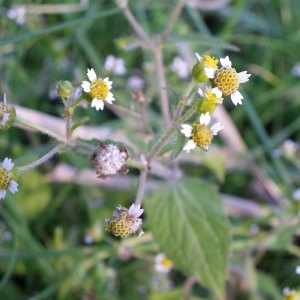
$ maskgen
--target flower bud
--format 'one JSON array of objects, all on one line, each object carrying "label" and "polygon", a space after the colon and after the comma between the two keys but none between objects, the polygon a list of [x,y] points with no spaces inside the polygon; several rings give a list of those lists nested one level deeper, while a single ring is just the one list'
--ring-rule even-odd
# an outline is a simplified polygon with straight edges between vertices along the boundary
[{"label": "flower bud", "polygon": [[193,67],[192,71],[192,75],[195,81],[198,82],[206,82],[210,79],[209,78],[206,74],[206,68],[217,70],[218,66],[217,67],[218,61],[216,58],[208,55],[204,55],[202,58],[198,53],[195,53],[196,57],[198,61]]},{"label": "flower bud", "polygon": [[72,85],[69,81],[60,81],[57,85],[57,93],[60,98],[64,101],[68,101],[72,95],[74,91],[74,87]]}]

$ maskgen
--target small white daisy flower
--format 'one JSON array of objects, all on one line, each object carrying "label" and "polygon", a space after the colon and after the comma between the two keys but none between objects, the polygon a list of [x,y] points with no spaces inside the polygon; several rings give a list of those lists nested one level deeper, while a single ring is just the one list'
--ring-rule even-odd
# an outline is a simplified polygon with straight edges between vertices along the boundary
[{"label": "small white daisy flower", "polygon": [[180,56],[175,56],[170,66],[170,70],[176,73],[180,78],[184,79],[188,77],[190,73],[190,69],[188,63],[181,58]]},{"label": "small white daisy flower", "polygon": [[238,91],[239,85],[248,81],[251,74],[248,74],[246,70],[238,73],[236,71],[232,66],[232,64],[228,56],[224,58],[220,58],[220,62],[222,66],[220,69],[214,70],[210,68],[205,68],[205,72],[208,77],[212,79],[215,86],[221,91],[222,95],[227,96],[231,95],[231,99],[234,105],[242,104],[243,95]]},{"label": "small white daisy flower", "polygon": [[93,68],[87,70],[87,75],[90,81],[91,82],[85,81],[83,81],[81,86],[85,92],[90,94],[92,98],[92,102],[91,105],[93,107],[98,111],[99,109],[103,110],[104,108],[104,101],[105,101],[111,104],[115,99],[113,95],[110,91],[110,90],[112,86],[112,81],[109,81],[109,78],[107,77],[103,79],[102,78],[98,78]]},{"label": "small white daisy flower", "polygon": [[112,55],[108,55],[105,60],[104,65],[104,69],[114,74],[115,75],[124,75],[126,72],[125,63],[124,59],[120,58],[118,58]]},{"label": "small white daisy flower", "polygon": [[161,253],[160,253],[156,255],[154,260],[155,262],[154,268],[156,272],[165,274],[170,272],[173,267],[173,263],[170,259],[166,258],[165,254]]},{"label": "small white daisy flower", "polygon": [[183,149],[189,153],[191,149],[195,149],[197,146],[205,150],[207,150],[212,141],[213,137],[224,127],[221,123],[217,123],[210,127],[208,127],[211,120],[211,117],[209,113],[205,113],[200,115],[199,123],[195,123],[193,126],[186,124],[181,124],[182,128],[181,132],[190,139],[185,145]]},{"label": "small white daisy flower", "polygon": [[13,5],[7,12],[6,14],[8,18],[16,21],[16,24],[21,25],[22,25],[25,23],[26,19],[26,15],[27,11],[25,6],[19,5]]},{"label": "small white daisy flower", "polygon": [[12,163],[11,159],[7,158],[5,158],[2,163],[2,167],[0,167],[0,199],[4,199],[6,195],[6,191],[8,190],[13,194],[17,192],[18,190],[18,184],[16,181],[12,180],[12,177],[13,175],[11,171],[13,169],[14,165],[14,163]]},{"label": "small white daisy flower", "polygon": [[295,270],[295,273],[298,275],[300,275],[300,266],[297,266]]}]

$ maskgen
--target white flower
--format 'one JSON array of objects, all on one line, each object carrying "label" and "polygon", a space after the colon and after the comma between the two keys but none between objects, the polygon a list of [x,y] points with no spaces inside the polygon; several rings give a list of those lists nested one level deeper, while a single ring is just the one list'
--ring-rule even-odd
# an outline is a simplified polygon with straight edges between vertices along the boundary
[{"label": "white flower", "polygon": [[232,66],[232,62],[230,60],[228,56],[224,58],[220,58],[220,62],[223,68],[216,70],[211,69],[213,68],[205,68],[205,73],[208,78],[214,79],[214,83],[224,96],[230,95],[232,101],[234,105],[242,104],[243,95],[238,91],[239,85],[248,81],[251,74],[248,74],[246,70],[238,73],[236,71]]},{"label": "white flower", "polygon": [[299,201],[300,199],[300,188],[298,188],[294,190],[293,193],[293,198],[295,201]]},{"label": "white flower", "polygon": [[175,56],[173,60],[171,65],[170,66],[170,70],[176,73],[177,73],[180,78],[184,79],[188,77],[190,73],[190,69],[189,66],[186,61],[185,61],[179,56]]},{"label": "white flower", "polygon": [[142,89],[145,85],[145,80],[140,77],[136,75],[132,75],[134,76],[129,77],[126,83],[126,87],[129,89],[133,90],[137,90]]},{"label": "white flower", "polygon": [[13,169],[14,163],[12,163],[11,159],[7,158],[5,158],[2,163],[2,167],[0,167],[0,199],[4,199],[6,195],[6,191],[8,190],[13,194],[17,192],[18,190],[18,184],[16,181],[12,180],[11,179],[11,175],[10,171]]},{"label": "white flower", "polygon": [[300,275],[300,266],[297,266],[295,270],[295,273],[298,275]]},{"label": "white flower", "polygon": [[[181,124],[182,128],[181,131],[186,137],[191,138],[185,145],[183,149],[184,150],[188,152],[189,154],[190,150],[194,149],[198,146],[206,150],[207,150],[212,138],[208,137],[208,139],[210,139],[208,143],[206,143],[207,139],[205,138],[205,144],[201,143],[198,142],[198,137],[196,136],[200,133],[198,132],[194,133],[193,131],[193,127],[191,125],[185,124]],[[211,119],[210,113],[200,114],[199,124],[203,126],[198,130],[203,130],[203,127],[207,129]],[[222,130],[224,126],[220,123],[216,123],[212,126],[211,126],[209,131],[208,133],[205,129],[202,136],[207,137],[207,134],[216,135],[217,135],[218,131]]]},{"label": "white flower", "polygon": [[133,218],[137,218],[142,215],[142,214],[144,211],[145,210],[140,208],[140,203],[139,205],[133,204],[132,204],[129,209],[128,211],[128,215]]},{"label": "white flower", "polygon": [[173,265],[172,261],[167,258],[166,258],[165,254],[161,253],[160,253],[155,256],[155,263],[154,268],[156,272],[165,274],[170,272],[173,266]]},{"label": "white flower", "polygon": [[299,77],[300,77],[300,63],[296,63],[292,68],[291,71],[292,75]]},{"label": "white flower", "polygon": [[25,23],[26,19],[26,7],[21,5],[13,5],[7,12],[7,14],[6,14],[9,19],[15,20],[18,25],[22,25]]},{"label": "white flower", "polygon": [[107,77],[103,79],[102,78],[98,78],[93,68],[87,70],[87,75],[90,81],[91,82],[85,81],[83,81],[81,87],[83,88],[84,92],[89,93],[93,99],[91,105],[93,107],[97,110],[101,109],[102,111],[104,107],[104,101],[105,101],[111,104],[115,99],[113,95],[110,91],[110,90],[112,86],[112,81],[109,81],[109,78]]},{"label": "white flower", "polygon": [[1,122],[0,123],[1,126],[4,126],[9,119],[10,114],[8,113],[3,113]]},{"label": "white flower", "polygon": [[104,65],[104,69],[116,75],[124,75],[126,72],[125,63],[124,59],[120,58],[116,58],[116,57],[112,55],[108,55],[106,58]]}]

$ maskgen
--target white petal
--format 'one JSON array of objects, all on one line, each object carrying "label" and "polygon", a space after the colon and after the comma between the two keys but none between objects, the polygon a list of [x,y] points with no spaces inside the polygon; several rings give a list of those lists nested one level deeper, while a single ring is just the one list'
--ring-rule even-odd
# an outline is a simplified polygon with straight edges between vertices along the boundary
[{"label": "white petal", "polygon": [[87,81],[83,81],[81,87],[83,88],[84,92],[89,93],[91,90],[91,86],[89,82]]},{"label": "white petal", "polygon": [[10,181],[9,188],[8,186],[9,191],[13,194],[17,192],[18,192],[18,183],[14,181]]},{"label": "white petal", "polygon": [[222,67],[227,68],[231,68],[232,64],[228,56],[224,57],[226,58],[220,58],[220,62],[222,66]]},{"label": "white petal", "polygon": [[212,133],[213,135],[217,135],[218,132],[224,128],[224,126],[220,123],[215,123],[211,128]]},{"label": "white petal", "polygon": [[214,94],[219,98],[223,97],[222,96],[222,91],[217,87],[216,87],[212,89],[212,93]]},{"label": "white petal", "polygon": [[198,94],[202,97],[206,96],[205,95],[201,88],[198,89]]},{"label": "white petal", "polygon": [[4,199],[6,194],[6,190],[2,189],[0,189],[0,199]]},{"label": "white petal", "polygon": [[200,62],[202,59],[203,58],[199,55],[200,54],[196,52],[195,55],[198,61]]},{"label": "white petal", "polygon": [[95,81],[97,78],[97,76],[93,68],[87,70],[87,75],[90,81]]},{"label": "white petal", "polygon": [[0,123],[1,126],[4,126],[9,119],[10,114],[8,113],[4,113],[2,119],[2,121]]},{"label": "white petal", "polygon": [[140,208],[140,204],[138,205],[132,204],[129,209],[128,212],[129,215],[134,218],[139,218],[137,217],[141,216],[144,211],[145,210]]},{"label": "white petal", "polygon": [[252,75],[250,74],[248,74],[247,71],[242,71],[244,72],[240,72],[237,74],[238,76],[239,83],[244,83],[248,81],[250,76]]},{"label": "white petal", "polygon": [[211,118],[208,112],[204,114],[201,114],[200,117],[200,124],[206,126],[208,125],[211,119]]},{"label": "white petal", "polygon": [[92,100],[91,107],[96,107],[94,108],[98,111],[99,109],[103,110],[104,108],[104,103],[103,101],[96,98],[95,98]]},{"label": "white petal", "polygon": [[204,67],[205,74],[208,78],[213,79],[215,77],[216,71],[214,68],[208,67]]},{"label": "white petal", "polygon": [[108,92],[108,94],[105,100],[109,103],[112,104],[112,101],[116,100],[115,99],[112,93],[110,92]]},{"label": "white petal", "polygon": [[186,124],[182,124],[181,127],[182,127],[181,132],[182,133],[187,137],[191,137],[192,135],[192,131],[193,127],[190,125]]},{"label": "white petal", "polygon": [[111,89],[113,81],[109,81],[109,78],[107,77],[102,80],[107,84],[107,85],[109,89]]},{"label": "white petal", "polygon": [[195,149],[197,145],[196,144],[192,139],[188,141],[183,148],[183,150],[187,151],[188,154],[190,151],[190,150]]},{"label": "white petal", "polygon": [[237,90],[231,94],[231,99],[234,105],[240,104],[241,105],[242,105],[242,101],[241,101],[243,98],[242,94]]},{"label": "white petal", "polygon": [[12,164],[12,160],[8,158],[5,158],[2,163],[2,167],[7,171],[9,171],[13,168],[14,164],[13,162]]}]

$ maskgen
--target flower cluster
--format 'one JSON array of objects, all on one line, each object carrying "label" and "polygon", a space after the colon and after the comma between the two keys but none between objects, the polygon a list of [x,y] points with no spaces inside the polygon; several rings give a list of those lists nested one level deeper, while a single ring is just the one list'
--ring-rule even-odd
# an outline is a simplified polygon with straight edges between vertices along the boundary
[{"label": "flower cluster", "polygon": [[140,205],[132,204],[129,209],[121,206],[116,207],[116,209],[113,213],[112,219],[105,219],[106,226],[106,230],[111,232],[117,237],[119,236],[123,238],[127,237],[131,234],[135,234],[139,237],[143,235],[143,231],[141,227],[142,225],[142,220],[143,219],[139,218],[142,214],[144,210],[140,208]]},{"label": "flower cluster", "polygon": [[193,66],[192,74],[195,82],[209,83],[204,90],[199,88],[198,93],[201,96],[198,102],[197,109],[200,114],[199,123],[194,123],[193,125],[183,124],[181,131],[189,140],[182,149],[188,152],[192,149],[195,149],[197,146],[204,150],[208,150],[213,138],[219,131],[223,129],[223,125],[219,123],[216,123],[210,127],[208,126],[211,120],[211,115],[219,105],[223,103],[223,96],[230,96],[232,101],[235,105],[242,104],[243,95],[238,90],[240,84],[248,81],[251,75],[244,71],[238,73],[232,66],[232,64],[228,56],[220,59],[221,68],[218,67],[218,59],[208,55],[201,56],[196,52],[197,63]]}]

